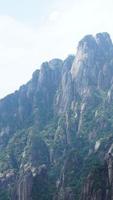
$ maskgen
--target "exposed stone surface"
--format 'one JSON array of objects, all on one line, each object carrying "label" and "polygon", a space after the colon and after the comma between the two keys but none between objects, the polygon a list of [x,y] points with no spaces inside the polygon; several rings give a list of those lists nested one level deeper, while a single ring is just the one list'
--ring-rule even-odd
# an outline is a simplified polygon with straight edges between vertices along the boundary
[{"label": "exposed stone surface", "polygon": [[63,61],[59,59],[54,59],[41,65],[40,70],[36,70],[33,74],[32,78],[27,84],[20,87],[20,89],[13,94],[9,95],[0,101],[0,200],[79,200],[113,200],[113,108],[113,45],[108,33],[99,33],[94,37],[91,35],[87,35],[79,42],[76,56],[70,55]]}]

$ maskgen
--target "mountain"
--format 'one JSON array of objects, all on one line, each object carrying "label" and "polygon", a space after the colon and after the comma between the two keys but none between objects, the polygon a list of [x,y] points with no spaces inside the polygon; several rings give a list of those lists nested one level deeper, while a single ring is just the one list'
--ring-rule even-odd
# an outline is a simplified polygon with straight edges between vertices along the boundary
[{"label": "mountain", "polygon": [[103,33],[98,33],[94,38],[91,34],[86,36],[79,42],[76,55],[69,55],[65,60],[55,59],[43,63],[40,68],[33,73],[32,78],[26,85],[21,86],[19,90],[11,94],[0,100],[0,200],[113,200],[113,45],[110,37],[108,33]]}]

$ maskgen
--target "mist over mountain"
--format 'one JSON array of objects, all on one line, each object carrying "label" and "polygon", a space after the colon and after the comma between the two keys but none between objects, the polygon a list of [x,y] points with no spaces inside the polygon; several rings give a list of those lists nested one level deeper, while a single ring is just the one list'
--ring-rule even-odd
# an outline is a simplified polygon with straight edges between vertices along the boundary
[{"label": "mist over mountain", "polygon": [[33,73],[32,78],[26,85],[21,86],[19,90],[11,94],[0,100],[0,200],[113,200],[113,45],[109,34],[105,32],[103,33],[98,33],[95,37],[91,35],[87,35],[79,42],[76,55],[69,55],[65,60],[57,59],[42,63],[41,68]]}]

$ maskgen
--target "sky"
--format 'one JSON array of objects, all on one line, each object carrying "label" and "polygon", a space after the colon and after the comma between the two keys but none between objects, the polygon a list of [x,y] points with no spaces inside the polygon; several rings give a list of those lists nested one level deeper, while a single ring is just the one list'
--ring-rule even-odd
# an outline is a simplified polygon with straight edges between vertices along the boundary
[{"label": "sky", "polygon": [[32,76],[33,71],[40,67],[41,63],[45,61],[48,61],[53,58],[59,58],[64,59],[70,54],[75,54],[78,42],[85,35],[90,34],[94,35],[99,32],[108,32],[113,40],[113,0],[0,0],[0,98],[2,98],[8,94],[13,92],[18,89],[20,85],[25,84]]}]

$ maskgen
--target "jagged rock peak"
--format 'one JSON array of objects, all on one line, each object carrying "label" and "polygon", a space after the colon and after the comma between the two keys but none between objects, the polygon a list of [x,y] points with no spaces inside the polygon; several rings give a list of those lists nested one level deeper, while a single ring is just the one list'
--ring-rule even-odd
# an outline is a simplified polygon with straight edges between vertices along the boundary
[{"label": "jagged rock peak", "polygon": [[97,44],[100,45],[104,45],[104,48],[106,45],[106,48],[112,46],[112,41],[109,34],[106,32],[102,32],[104,33],[97,33],[95,39]]},{"label": "jagged rock peak", "polygon": [[49,61],[49,66],[51,69],[55,69],[61,67],[62,67],[63,61],[60,59],[56,58]]},{"label": "jagged rock peak", "polygon": [[39,79],[39,84],[43,82],[44,82],[45,85],[47,80],[47,82],[50,81],[51,77],[51,73],[60,73],[62,68],[63,62],[62,60],[58,59],[53,59],[51,60],[47,62],[47,61],[42,63],[41,68],[40,66]]},{"label": "jagged rock peak", "polygon": [[[95,68],[95,70],[94,75],[97,70],[99,74],[99,72],[101,67],[105,65],[107,63],[109,63],[113,56],[113,46],[112,41],[109,34],[105,32],[101,33],[97,33],[95,37],[91,35],[88,35],[83,38],[79,43],[77,50],[77,53],[71,69],[71,73],[73,78],[74,78],[78,77],[78,73],[82,75],[84,70],[87,69],[87,74],[90,73],[88,74],[92,73],[88,70],[91,68]],[[97,66],[99,67],[96,67]],[[92,69],[91,70],[92,72]]]},{"label": "jagged rock peak", "polygon": [[75,58],[75,55],[70,55],[64,60],[62,73],[70,71],[70,70],[72,66],[72,64]]},{"label": "jagged rock peak", "polygon": [[94,48],[98,46],[102,46],[108,48],[112,46],[112,41],[109,34],[106,32],[102,32],[104,33],[97,33],[95,37],[92,35],[87,35],[84,37],[83,38],[79,43],[78,45],[78,49],[81,48],[83,48],[87,46],[87,48],[91,48],[90,49]]},{"label": "jagged rock peak", "polygon": [[47,61],[42,63],[41,68],[40,68],[42,72],[44,70],[45,71],[49,69],[55,70],[57,68],[62,67],[63,61],[61,59],[55,58],[51,60],[47,62]]},{"label": "jagged rock peak", "polygon": [[88,48],[92,49],[92,48],[96,47],[97,43],[96,45],[96,41],[95,38],[91,35],[85,35],[87,36],[83,37],[82,41],[81,39],[78,45],[78,50],[82,48],[83,50],[87,48],[88,50]]}]

